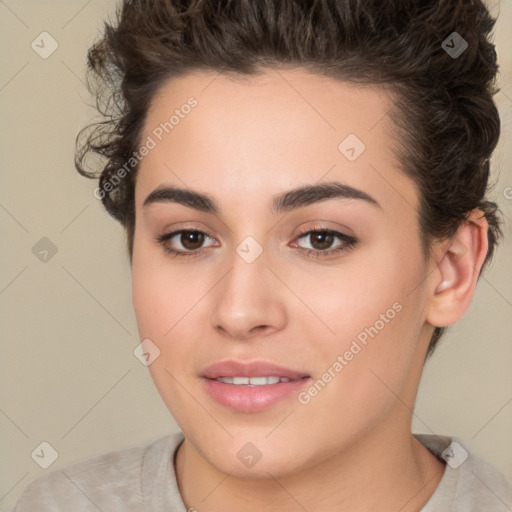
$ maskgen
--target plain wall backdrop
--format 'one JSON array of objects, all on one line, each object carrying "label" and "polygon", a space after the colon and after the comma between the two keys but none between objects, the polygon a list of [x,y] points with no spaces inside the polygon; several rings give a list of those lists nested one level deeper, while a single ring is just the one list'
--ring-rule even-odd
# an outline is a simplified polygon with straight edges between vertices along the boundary
[{"label": "plain wall backdrop", "polygon": [[[0,56],[0,177],[1,266],[0,285],[1,330],[0,417],[1,449],[0,510],[9,510],[25,486],[38,475],[103,452],[142,444],[179,429],[154,388],[148,369],[132,354],[139,341],[131,304],[130,271],[122,227],[109,217],[93,194],[96,183],[79,176],[73,165],[75,136],[95,115],[84,81],[87,49],[99,35],[104,18],[116,6],[113,0],[74,0],[56,1],[0,0],[1,51]],[[495,39],[501,68],[500,91],[496,97],[502,120],[502,137],[492,162],[494,186],[491,198],[499,203],[504,214],[504,239],[490,268],[479,282],[475,299],[467,315],[449,331],[425,369],[414,414],[413,431],[458,436],[472,450],[512,478],[512,242],[511,224],[512,214],[512,1],[488,1],[494,13],[499,14]],[[47,470],[36,463],[41,443],[48,442],[59,456]]]}]

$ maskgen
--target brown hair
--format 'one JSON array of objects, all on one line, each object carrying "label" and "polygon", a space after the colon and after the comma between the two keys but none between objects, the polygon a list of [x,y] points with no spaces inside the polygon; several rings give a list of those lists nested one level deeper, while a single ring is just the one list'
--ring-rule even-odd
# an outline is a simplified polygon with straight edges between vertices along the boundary
[{"label": "brown hair", "polygon": [[[125,0],[119,5],[114,22],[106,22],[102,38],[88,51],[88,85],[105,120],[83,129],[77,138],[76,167],[85,176],[98,177],[102,202],[108,212],[126,228],[129,253],[131,258],[135,223],[134,194],[137,166],[112,186],[113,179],[137,149],[149,105],[159,87],[170,79],[194,70],[212,70],[230,74],[249,75],[273,66],[298,66],[318,74],[362,84],[379,84],[393,91],[397,99],[396,107],[390,115],[395,123],[400,144],[398,155],[404,172],[417,184],[420,200],[419,219],[426,255],[433,240],[450,237],[473,209],[481,209],[489,224],[489,248],[485,263],[492,257],[500,232],[497,205],[485,199],[489,175],[489,159],[498,141],[500,130],[499,116],[493,100],[497,70],[496,53],[489,37],[495,22],[481,0],[229,0]],[[99,156],[104,159],[99,172],[86,170],[89,156]],[[436,327],[429,348],[430,354],[445,329]],[[455,42],[468,45],[459,56],[449,52]]]}]

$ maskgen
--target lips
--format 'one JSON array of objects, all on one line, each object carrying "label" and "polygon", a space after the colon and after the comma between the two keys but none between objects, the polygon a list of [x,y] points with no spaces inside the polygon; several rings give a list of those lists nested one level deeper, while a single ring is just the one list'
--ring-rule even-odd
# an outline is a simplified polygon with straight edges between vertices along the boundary
[{"label": "lips", "polygon": [[233,411],[248,413],[257,413],[270,409],[282,401],[291,400],[302,389],[309,384],[311,379],[309,375],[301,371],[288,368],[267,361],[255,361],[248,363],[228,360],[215,363],[206,368],[201,375],[204,389],[209,396],[219,404]]},{"label": "lips", "polygon": [[202,372],[201,376],[210,379],[224,378],[243,377],[251,378],[256,377],[275,377],[286,378],[294,381],[309,377],[307,373],[284,367],[270,362],[262,361],[256,361],[247,363],[231,360],[217,362],[209,366]]}]

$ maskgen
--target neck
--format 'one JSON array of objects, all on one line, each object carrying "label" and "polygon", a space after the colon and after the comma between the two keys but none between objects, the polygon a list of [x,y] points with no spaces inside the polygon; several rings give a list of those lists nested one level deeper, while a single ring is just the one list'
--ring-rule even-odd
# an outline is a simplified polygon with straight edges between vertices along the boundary
[{"label": "neck", "polygon": [[227,510],[236,510],[242,512],[279,510],[283,512],[295,512],[299,510],[315,511],[360,512],[383,511],[419,512],[430,498],[441,480],[445,466],[411,435],[408,424],[405,430],[394,423],[374,429],[348,448],[325,459],[320,463],[296,473],[275,477],[269,474],[269,478],[249,479],[225,474],[210,464],[186,438],[176,454],[175,466],[179,490],[188,511],[196,509],[202,512],[219,512]]}]

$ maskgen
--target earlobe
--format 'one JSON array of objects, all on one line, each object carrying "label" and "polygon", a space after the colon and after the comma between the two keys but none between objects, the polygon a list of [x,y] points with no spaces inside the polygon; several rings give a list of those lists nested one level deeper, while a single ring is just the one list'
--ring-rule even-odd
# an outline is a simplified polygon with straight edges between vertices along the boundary
[{"label": "earlobe", "polygon": [[433,291],[427,313],[427,320],[432,326],[441,327],[451,325],[460,319],[469,307],[474,296],[477,280],[488,250],[488,225],[482,210],[474,209],[466,220],[451,238],[443,244],[443,250],[437,264],[437,271],[432,273],[432,285]]}]

